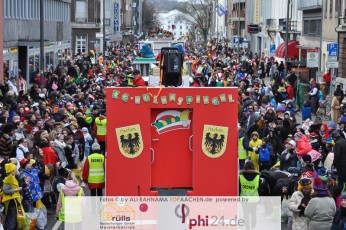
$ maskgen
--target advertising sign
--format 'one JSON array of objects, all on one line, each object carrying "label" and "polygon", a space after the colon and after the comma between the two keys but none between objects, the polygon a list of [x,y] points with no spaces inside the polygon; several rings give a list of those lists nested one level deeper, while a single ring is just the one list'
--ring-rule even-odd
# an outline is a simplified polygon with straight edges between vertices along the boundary
[{"label": "advertising sign", "polygon": [[307,67],[312,68],[318,67],[319,66],[318,61],[319,63],[319,53],[318,49],[309,49],[311,50],[307,50]]}]

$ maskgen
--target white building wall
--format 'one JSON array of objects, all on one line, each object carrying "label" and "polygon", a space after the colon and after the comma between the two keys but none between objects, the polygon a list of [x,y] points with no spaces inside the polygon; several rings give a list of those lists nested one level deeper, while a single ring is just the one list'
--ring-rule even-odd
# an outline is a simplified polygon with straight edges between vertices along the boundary
[{"label": "white building wall", "polygon": [[[251,42],[250,48],[254,52],[263,52],[270,57],[270,45],[275,45],[276,49],[284,40],[281,37],[279,31],[280,30],[279,23],[279,19],[287,17],[287,0],[277,1],[279,0],[262,0],[261,5],[261,11],[260,15],[261,15],[259,24],[263,30],[257,34],[246,34]],[[302,11],[298,11],[298,7],[297,0],[293,0],[291,1],[290,20],[297,22],[297,31],[302,31]],[[273,39],[270,39],[267,30],[266,32],[266,27],[267,19],[274,19],[276,27],[275,26],[276,33],[272,33]],[[247,21],[247,25],[254,22]],[[248,1],[249,4],[253,3],[253,1]]]},{"label": "white building wall", "polygon": [[[179,18],[179,15],[183,14],[181,12],[177,10],[172,10],[174,11],[159,13],[159,18],[160,24],[162,29],[173,32],[175,39],[179,39],[180,37],[184,35],[188,35],[190,29],[193,25],[189,22],[185,20]],[[172,29],[172,25],[174,25],[176,29],[172,30]]]}]

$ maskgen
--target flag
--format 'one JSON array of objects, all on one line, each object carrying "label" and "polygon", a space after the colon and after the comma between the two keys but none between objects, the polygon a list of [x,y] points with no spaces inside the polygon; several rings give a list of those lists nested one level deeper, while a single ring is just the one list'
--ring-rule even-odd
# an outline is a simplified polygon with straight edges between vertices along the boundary
[{"label": "flag", "polygon": [[228,10],[221,4],[220,4],[216,7],[216,11],[219,16],[222,16],[228,13]]}]

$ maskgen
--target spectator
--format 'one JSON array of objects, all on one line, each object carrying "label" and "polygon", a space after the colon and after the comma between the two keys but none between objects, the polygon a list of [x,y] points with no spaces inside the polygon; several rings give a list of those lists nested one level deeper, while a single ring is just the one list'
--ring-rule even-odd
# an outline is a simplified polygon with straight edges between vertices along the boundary
[{"label": "spectator", "polygon": [[293,213],[293,224],[292,229],[297,230],[304,230],[308,229],[309,222],[309,218],[305,217],[304,214],[305,209],[311,198],[312,186],[312,182],[310,179],[304,178],[299,180],[298,185],[298,191],[294,192],[291,198],[290,199],[289,208]]},{"label": "spectator", "polygon": [[68,163],[68,162],[66,158],[64,150],[66,146],[65,142],[64,141],[64,136],[65,135],[61,134],[57,136],[58,137],[54,140],[55,146],[54,144],[53,148],[58,157],[59,162],[61,163],[65,162],[66,166]]},{"label": "spectator", "polygon": [[317,84],[315,80],[312,80],[311,85],[311,91],[308,93],[309,97],[310,101],[311,99],[311,106],[312,114],[314,114],[315,115],[317,110],[318,100],[318,89]]},{"label": "spectator", "polygon": [[24,122],[20,121],[19,121],[15,122],[16,127],[15,132],[15,134],[16,140],[20,140],[22,138],[26,138],[27,136],[26,130],[25,130],[24,126]]},{"label": "spectator", "polygon": [[334,214],[335,216],[336,208],[335,202],[328,190],[328,178],[324,176],[321,176],[316,173],[314,177],[313,187],[314,191],[312,195],[312,199],[308,203],[305,209],[304,214],[310,220],[308,230],[323,230],[330,229],[332,225]]},{"label": "spectator", "polygon": [[297,144],[297,146],[296,153],[300,156],[306,154],[312,150],[312,148],[311,144],[310,144],[308,139],[303,133],[299,132],[297,132],[296,134],[295,132],[294,138]]},{"label": "spectator", "polygon": [[100,152],[100,145],[96,143],[95,142],[92,146],[91,150],[92,150],[90,155],[88,156],[84,166],[83,173],[83,181],[87,183],[91,193],[91,196],[102,196],[102,190],[105,186],[105,169],[104,160],[105,160],[104,156]]},{"label": "spectator", "polygon": [[106,140],[106,133],[107,119],[105,115],[104,111],[102,111],[99,116],[95,119],[95,122],[93,130],[94,136],[97,140],[100,145],[101,149],[100,150],[102,154],[105,154]]},{"label": "spectator", "polygon": [[16,156],[15,156],[18,162],[17,169],[21,168],[19,163],[22,159],[27,157],[29,153],[28,144],[28,143],[27,139],[23,138],[18,141],[18,145],[16,149]]},{"label": "spectator", "polygon": [[49,146],[45,147],[42,148],[42,154],[44,165],[50,164],[55,166],[58,161],[58,156],[55,151],[54,149],[55,143],[52,139],[50,142],[49,140]]},{"label": "spectator", "polygon": [[65,155],[68,162],[67,168],[70,169],[77,169],[77,165],[76,158],[78,161],[79,156],[79,152],[78,148],[74,142],[73,136],[69,135],[64,137],[64,141],[66,145],[64,149]]},{"label": "spectator", "polygon": [[341,113],[342,104],[340,104],[341,95],[339,93],[335,92],[334,91],[334,95],[331,104],[331,118],[334,123],[337,123],[339,121]]},{"label": "spectator", "polygon": [[6,175],[8,175],[4,178],[3,185],[3,191],[2,202],[5,207],[5,212],[6,216],[5,227],[4,229],[13,230],[17,230],[20,223],[17,222],[17,215],[20,214],[23,216],[26,215],[22,206],[22,201],[20,193],[22,189],[19,184],[17,176],[17,166],[12,163],[5,164]]},{"label": "spectator", "polygon": [[259,170],[259,152],[258,152],[261,145],[262,145],[262,141],[263,140],[259,139],[259,136],[257,132],[253,132],[251,135],[251,139],[249,143],[249,146],[254,150],[249,152],[249,156],[254,165],[255,169],[258,170]]},{"label": "spectator", "polygon": [[287,170],[291,167],[297,167],[298,159],[297,155],[294,152],[296,146],[296,142],[292,140],[290,140],[286,145],[286,149],[281,153],[280,160],[280,170],[285,171],[289,171]]},{"label": "spectator", "polygon": [[41,199],[43,195],[40,185],[39,175],[39,171],[38,170],[33,168],[31,163],[29,159],[25,158],[24,158],[20,161],[20,165],[23,170],[20,175],[21,182],[25,185],[23,191],[23,206],[25,211],[28,212],[33,212],[37,201]]},{"label": "spectator", "polygon": [[84,156],[87,157],[88,157],[91,151],[91,146],[93,142],[93,139],[88,130],[88,128],[84,127],[83,126],[82,130],[84,138],[85,147]]},{"label": "spectator", "polygon": [[332,225],[331,230],[341,230],[345,229],[346,223],[346,193],[344,193],[341,197],[341,205],[339,209],[337,211],[334,217]]},{"label": "spectator", "polygon": [[[65,183],[66,184],[59,184],[60,191],[59,192],[59,196],[56,208],[56,215],[60,222],[64,220],[66,229],[82,229],[81,224],[83,217],[83,212],[85,205],[80,197],[84,196],[84,192],[80,185],[73,179],[73,176],[69,175]],[[70,197],[75,197],[76,200],[70,200],[70,202],[65,202],[65,196]],[[72,209],[75,212],[71,212]]]},{"label": "spectator", "polygon": [[331,76],[330,69],[327,70],[329,71],[325,71],[327,72],[323,75],[322,80],[323,81],[326,83],[325,95],[326,97],[329,93],[330,86],[331,82]]},{"label": "spectator", "polygon": [[14,142],[14,138],[15,126],[11,123],[6,123],[2,128],[3,134],[1,138],[0,139],[0,157],[6,159],[8,159],[10,156],[11,155]]},{"label": "spectator", "polygon": [[345,153],[346,145],[346,140],[339,135],[341,134],[337,131],[334,131],[331,136],[334,141],[335,144],[334,149],[334,159],[333,164],[336,168],[338,173],[338,182],[339,186],[344,189],[346,185],[346,157]]},{"label": "spectator", "polygon": [[[255,170],[255,164],[250,160],[245,163],[245,165],[244,170],[240,172],[239,179],[239,195],[242,196],[248,196],[254,197],[254,199],[259,196],[260,179],[260,175],[259,171]],[[256,227],[257,220],[256,215],[256,202],[252,203],[247,203],[243,208],[245,209],[243,210],[244,216],[246,229],[251,229]]]},{"label": "spectator", "polygon": [[134,80],[133,81],[134,86],[146,86],[146,83],[142,77],[139,70],[135,70],[133,73]]},{"label": "spectator", "polygon": [[84,157],[85,144],[84,137],[82,130],[78,128],[78,124],[76,122],[72,122],[70,126],[70,127],[74,141],[77,147],[78,147],[78,151],[80,155],[77,156],[80,161],[82,161]]}]

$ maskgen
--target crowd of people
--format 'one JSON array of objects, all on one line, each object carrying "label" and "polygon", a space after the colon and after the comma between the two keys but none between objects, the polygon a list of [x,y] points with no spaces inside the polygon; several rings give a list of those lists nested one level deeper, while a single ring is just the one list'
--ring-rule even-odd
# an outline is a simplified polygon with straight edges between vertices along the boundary
[{"label": "crowd of people", "polygon": [[[263,71],[253,73],[253,68],[249,71],[240,64],[227,84],[239,85],[238,118],[239,123],[238,132],[238,154],[240,174],[239,187],[239,194],[247,196],[250,194],[260,196],[282,196],[282,222],[287,223],[287,229],[345,229],[345,215],[340,214],[346,211],[346,195],[342,193],[346,188],[346,157],[345,153],[346,147],[346,124],[345,119],[346,111],[343,107],[343,91],[338,87],[333,94],[330,113],[326,115],[331,117],[327,122],[320,118],[317,113],[322,101],[324,103],[329,93],[330,87],[322,89],[315,79],[311,79],[306,83],[309,87],[301,92],[299,77],[292,71],[287,74],[278,70],[271,76],[266,67]],[[329,86],[328,82],[329,72],[327,72],[321,82]],[[256,227],[256,220],[252,219],[252,227]],[[247,229],[251,229],[251,224],[247,223]],[[303,103],[300,103],[299,97],[303,98]],[[267,76],[271,80],[264,81]]]},{"label": "crowd of people", "polygon": [[[295,229],[328,229],[322,225],[339,229],[344,225],[346,212],[346,196],[341,193],[346,181],[346,158],[343,153],[346,148],[346,110],[342,110],[343,93],[341,89],[335,91],[332,103],[331,122],[326,123],[314,119],[320,102],[329,92],[329,87],[323,91],[314,79],[303,84],[299,81],[299,77],[284,64],[266,56],[262,53],[253,53],[244,49],[237,50],[222,44],[213,42],[207,45],[198,45],[187,42],[185,47],[185,59],[191,63],[190,87],[238,87],[239,153],[239,167],[241,171],[240,194],[243,183],[249,183],[259,176],[258,195],[269,195],[290,196],[291,221]],[[104,155],[106,151],[106,87],[113,86],[146,87],[147,83],[143,79],[139,70],[133,69],[133,60],[140,54],[139,45],[127,45],[110,48],[107,56],[99,58],[95,64],[91,60],[92,54],[77,55],[73,58],[65,57],[53,71],[47,72],[42,76],[33,70],[29,82],[21,76],[8,76],[5,72],[4,81],[0,83],[0,171],[5,219],[3,223],[6,229],[17,229],[23,225],[19,213],[32,212],[35,208],[56,206],[56,216],[62,221],[66,220],[62,206],[64,196],[84,196],[84,188],[87,184],[92,196],[101,196],[104,185]],[[330,74],[325,74],[323,81],[330,85]],[[302,124],[297,123],[297,114],[303,118]],[[95,169],[103,175],[92,175]],[[90,160],[94,158],[100,159],[95,161]],[[75,217],[76,223],[80,219]]]}]

